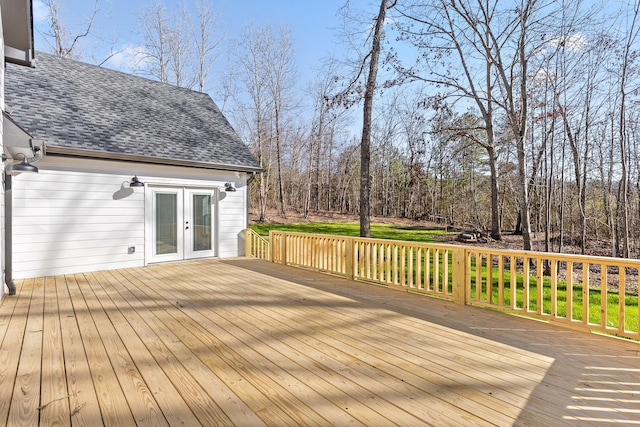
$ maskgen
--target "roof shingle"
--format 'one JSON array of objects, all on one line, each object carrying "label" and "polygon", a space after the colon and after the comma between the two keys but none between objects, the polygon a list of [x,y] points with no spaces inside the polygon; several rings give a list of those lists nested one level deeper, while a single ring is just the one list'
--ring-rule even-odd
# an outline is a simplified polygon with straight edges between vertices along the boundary
[{"label": "roof shingle", "polygon": [[43,140],[48,147],[59,147],[149,158],[155,162],[166,160],[168,164],[173,160],[213,165],[223,165],[240,170],[255,170],[260,169],[254,158],[210,97],[205,94],[92,65],[37,52],[35,69],[8,64],[5,79],[5,100],[10,116],[37,139]]}]

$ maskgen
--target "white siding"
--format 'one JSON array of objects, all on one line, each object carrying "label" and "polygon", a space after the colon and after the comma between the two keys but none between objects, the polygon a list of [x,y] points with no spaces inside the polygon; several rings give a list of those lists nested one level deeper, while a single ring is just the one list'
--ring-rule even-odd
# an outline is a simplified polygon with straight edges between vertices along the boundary
[{"label": "white siding", "polygon": [[[145,188],[129,189],[128,183],[134,174],[149,185],[162,185],[187,188],[198,187],[223,187],[225,182],[233,182],[238,189],[235,193],[221,190],[217,208],[218,218],[218,256],[225,257],[242,255],[241,232],[246,226],[247,220],[246,174],[190,168],[134,164],[130,163],[48,157],[38,163],[40,174],[22,174],[14,177],[13,196],[13,277],[20,278],[141,266],[145,263],[145,204]],[[135,247],[135,253],[129,253],[128,247]]]},{"label": "white siding", "polygon": [[[44,170],[41,166],[39,174],[22,174],[14,178],[13,203],[13,274],[15,278],[30,277],[144,265],[144,195],[142,191],[132,191],[120,186],[132,177],[121,175],[91,174],[75,172]],[[136,248],[135,253],[129,254],[127,249],[132,246]]]},{"label": "white siding", "polygon": [[218,220],[219,230],[219,249],[221,258],[244,255],[244,249],[242,245],[242,230],[246,228],[247,222],[246,218],[247,214],[246,197],[245,195],[246,189],[243,178],[241,185],[235,183],[239,187],[236,192],[229,192],[221,191],[218,209],[219,221]]},{"label": "white siding", "polygon": [[[0,167],[0,175],[2,178],[3,185],[0,186],[0,262],[1,266],[0,281],[0,302],[5,294],[5,258],[4,251],[5,241],[4,224],[5,216],[4,193],[4,161]],[[4,44],[4,40],[2,24],[2,12],[0,9],[0,153],[3,153],[4,149],[3,130],[3,124],[2,113],[5,109],[4,100],[4,77],[5,67]]]}]

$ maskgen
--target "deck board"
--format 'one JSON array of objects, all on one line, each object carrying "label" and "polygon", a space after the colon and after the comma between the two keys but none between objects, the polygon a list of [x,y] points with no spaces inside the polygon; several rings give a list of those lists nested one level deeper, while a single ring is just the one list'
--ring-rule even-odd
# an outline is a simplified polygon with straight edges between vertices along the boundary
[{"label": "deck board", "polygon": [[37,425],[39,421],[39,413],[41,384],[42,342],[43,337],[44,289],[44,277],[32,281],[32,293],[29,305],[28,316],[21,347],[9,413],[9,425]]},{"label": "deck board", "polygon": [[[100,283],[111,299],[110,305],[120,309],[120,323],[119,330],[123,330],[130,325],[140,339],[128,344],[129,350],[136,353],[136,359],[142,355],[148,360],[147,365],[149,372],[145,377],[153,390],[161,390],[170,398],[165,399],[163,412],[175,411],[188,406],[192,411],[196,418],[190,417],[188,412],[181,415],[175,414],[171,423],[178,425],[192,425],[199,423],[206,425],[233,425],[219,408],[215,401],[183,365],[180,359],[189,359],[191,355],[182,353],[176,356],[170,350],[156,331],[163,328],[153,329],[154,316],[139,316],[136,305],[132,305],[128,302],[136,299],[126,299],[128,290],[122,289],[123,296],[118,289],[120,283],[111,272],[100,272],[93,275]],[[123,338],[132,335],[124,334]]]},{"label": "deck board", "polygon": [[65,398],[67,390],[64,355],[62,343],[61,320],[58,303],[56,281],[54,277],[47,277],[44,284],[45,297],[43,331],[41,367],[42,376],[41,385],[40,426],[59,426],[67,424],[70,418],[69,400]]},{"label": "deck board", "polygon": [[[307,399],[309,395],[307,384],[299,383],[297,388],[291,390],[291,385],[296,383],[289,372],[290,362],[287,358],[277,359],[278,363],[274,362],[265,345],[259,340],[246,333],[238,322],[229,322],[215,310],[208,310],[209,300],[205,299],[204,304],[199,302],[188,294],[178,291],[183,281],[175,278],[171,281],[174,289],[167,290],[175,301],[181,311],[205,328],[206,334],[203,340],[217,342],[222,355],[229,363],[239,367],[244,380],[253,384],[268,398],[269,404],[275,406],[290,417],[295,425],[324,425],[328,422],[322,415],[310,408]],[[203,295],[202,290],[196,290],[199,295]]]},{"label": "deck board", "polygon": [[[85,400],[85,388],[79,388],[78,392],[82,391],[81,401],[80,405],[84,405],[78,412],[84,416],[91,412],[90,419],[96,419],[95,414],[100,413],[104,426],[134,425],[135,421],[123,390],[119,383],[116,373],[109,359],[108,351],[100,337],[99,332],[91,314],[89,306],[85,300],[81,290],[84,277],[78,282],[75,275],[68,275],[66,279],[70,300],[74,308],[74,317],[78,325],[80,335],[86,354],[90,377],[95,389],[97,401]],[[85,371],[85,376],[79,377],[77,382],[86,382],[88,379]]]},{"label": "deck board", "polygon": [[76,313],[70,297],[69,289],[64,276],[59,276],[55,279],[62,337],[61,343],[65,366],[64,374],[66,377],[68,404],[70,411],[69,416],[72,426],[78,426],[89,425],[99,427],[104,425],[100,411],[95,385],[92,379],[87,354],[84,347]]},{"label": "deck board", "polygon": [[[330,409],[316,414],[325,418],[324,422],[341,425],[353,421],[342,417],[342,411],[331,411],[336,404],[349,406],[349,412],[366,424],[370,424],[384,419],[384,414],[391,409],[387,403],[382,400],[367,404],[363,402],[371,399],[371,393],[364,387],[345,381],[343,377],[334,375],[332,371],[323,368],[316,360],[324,358],[322,354],[309,355],[302,352],[299,346],[290,346],[285,343],[286,335],[279,329],[265,330],[265,320],[256,311],[251,315],[245,315],[239,308],[232,311],[224,308],[224,295],[227,291],[223,288],[219,293],[220,297],[215,310],[202,309],[202,314],[208,317],[224,330],[229,331],[246,342],[262,343],[253,347],[263,357],[269,360],[280,360],[279,364],[287,369],[279,368],[273,363],[268,367],[280,378],[279,382],[286,385],[286,390],[301,399],[302,403],[309,408],[318,407]],[[421,422],[409,414],[401,414],[400,419],[393,420],[403,425],[414,425]],[[319,399],[325,395],[334,395],[333,402],[327,399]],[[320,369],[312,370],[305,369],[311,364]],[[206,288],[200,290],[206,293]]]},{"label": "deck board", "polygon": [[[280,331],[286,330],[293,320],[309,321],[303,328],[316,331],[313,342],[306,346],[316,360],[322,360],[325,353],[334,354],[330,362],[335,361],[342,347],[360,350],[346,355],[350,360],[341,365],[325,367],[327,371],[339,372],[353,384],[364,385],[370,394],[376,390],[393,390],[402,399],[396,399],[395,404],[408,413],[418,413],[422,419],[436,424],[447,418],[449,423],[458,423],[462,425],[480,424],[482,418],[501,424],[507,423],[521,411],[518,407],[506,406],[511,412],[505,415],[491,408],[496,390],[488,387],[480,393],[469,393],[467,375],[447,376],[435,374],[430,371],[423,371],[422,377],[413,373],[419,365],[427,362],[434,363],[433,356],[415,350],[416,344],[409,340],[403,343],[398,342],[397,328],[392,328],[390,333],[384,334],[383,327],[375,316],[388,313],[376,313],[372,316],[364,316],[355,308],[343,308],[333,311],[327,316],[327,307],[321,308],[322,313],[312,308],[314,299],[308,292],[297,296],[294,289],[279,289],[278,293],[283,300],[283,314],[271,309],[263,316],[257,316],[254,309],[240,317],[250,323],[254,317],[259,328],[272,324],[271,333],[277,336],[277,344],[291,342]],[[464,402],[472,408],[474,416],[461,416],[448,401]],[[341,327],[336,325],[335,320],[350,327],[358,339],[353,339],[340,332]],[[437,386],[448,380],[457,381],[457,391]],[[411,383],[424,384],[419,389],[397,379],[412,379]],[[428,413],[419,411],[425,408],[438,411],[435,417]],[[289,345],[293,349],[305,345],[303,341]],[[443,359],[441,363],[444,371],[448,359]],[[390,408],[380,408],[383,414]],[[401,424],[406,425],[411,421],[405,420]],[[514,400],[510,394],[506,400]],[[352,317],[348,317],[345,313],[350,313]],[[424,345],[433,346],[433,342]],[[247,292],[246,298],[252,296]]]},{"label": "deck board", "polygon": [[11,407],[13,400],[13,394],[15,381],[22,349],[22,344],[25,337],[25,330],[29,316],[29,309],[33,288],[30,283],[23,288],[24,281],[19,281],[16,285],[18,292],[16,296],[3,301],[1,309],[5,333],[1,344],[0,353],[0,402],[0,424],[6,423]]},{"label": "deck board", "polygon": [[[339,355],[340,349],[346,344],[342,343],[335,347],[321,348],[320,333],[330,338],[341,334],[331,326],[311,327],[303,325],[304,329],[315,330],[313,337],[317,340],[308,346],[303,340],[297,340],[299,326],[307,318],[313,318],[318,314],[307,311],[291,314],[291,306],[298,305],[299,301],[292,293],[285,289],[284,293],[277,292],[282,300],[278,311],[269,306],[267,315],[260,313],[260,307],[247,311],[240,307],[231,314],[226,310],[219,310],[228,318],[236,317],[253,330],[262,331],[263,335],[255,335],[257,339],[264,342],[270,341],[270,345],[281,352],[273,357],[283,358],[287,353],[289,358],[294,357],[298,366],[315,365],[325,381],[331,381],[334,388],[331,393],[338,393],[342,401],[349,402],[350,411],[354,410],[354,404],[369,405],[375,410],[372,418],[362,418],[363,414],[358,414],[359,418],[369,425],[379,423],[385,414],[419,414],[419,419],[412,415],[401,419],[397,417],[392,420],[402,425],[411,425],[428,421],[436,424],[444,418],[451,424],[468,425],[473,416],[460,417],[453,411],[454,407],[449,406],[434,396],[412,390],[406,391],[403,398],[392,403],[385,399],[375,399],[376,391],[399,385],[401,389],[409,388],[406,384],[397,381],[397,377],[389,377],[372,365],[383,359],[385,353],[376,348],[364,358],[376,361],[368,363],[363,362],[346,353]],[[245,299],[252,299],[259,304],[270,301],[248,289],[236,289],[236,292],[242,292]],[[222,288],[220,305],[224,306],[225,295],[233,292],[234,288],[231,279],[230,288]],[[437,408],[442,407],[438,416],[427,413],[420,413],[421,408]],[[386,340],[381,346],[392,346],[392,340]],[[306,380],[314,384],[323,378],[314,378],[315,381]],[[305,298],[313,299],[313,295],[307,294]],[[398,411],[397,405],[402,407],[404,411]],[[402,391],[394,390],[397,394],[402,395]],[[272,298],[274,290],[270,290],[269,294]],[[324,357],[331,353],[331,358]],[[355,367],[360,364],[360,371]]]},{"label": "deck board", "polygon": [[0,425],[142,426],[147,425],[403,425],[639,425],[640,343],[585,333],[474,307],[457,306],[452,303],[257,260],[235,259],[192,261],[153,265],[143,268],[98,272],[17,281],[18,295],[4,298],[0,312]]},{"label": "deck board", "polygon": [[[197,341],[190,340],[189,344],[195,352],[203,344],[206,348],[205,353],[198,351],[199,355],[215,356],[214,360],[209,359],[211,367],[217,371],[219,367],[224,374],[224,380],[230,385],[237,386],[237,393],[242,400],[256,404],[255,411],[270,420],[271,425],[299,425],[302,421],[300,412],[306,408],[293,405],[295,398],[290,401],[282,398],[280,392],[282,378],[276,375],[270,375],[269,371],[272,361],[262,358],[253,348],[255,342],[246,342],[221,328],[214,321],[188,306],[199,304],[195,298],[180,298],[184,295],[176,293],[173,289],[183,279],[179,272],[170,277],[160,274],[151,276],[151,282],[169,284],[171,289],[162,289],[169,297],[173,308],[170,312],[175,320],[174,325],[181,325],[181,329],[174,329],[176,333],[185,328],[192,332]],[[210,300],[205,298],[205,304]],[[156,270],[155,273],[163,273]]]}]

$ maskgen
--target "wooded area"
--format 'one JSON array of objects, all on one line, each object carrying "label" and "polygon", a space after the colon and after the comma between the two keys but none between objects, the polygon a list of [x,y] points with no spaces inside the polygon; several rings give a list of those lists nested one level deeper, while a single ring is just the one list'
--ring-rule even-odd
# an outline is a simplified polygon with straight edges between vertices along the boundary
[{"label": "wooded area", "polygon": [[[371,214],[422,219],[463,227],[479,227],[491,230],[497,240],[504,229],[523,233],[525,250],[531,248],[530,233],[545,233],[545,250],[562,252],[567,244],[578,245],[584,253],[589,243],[608,246],[612,256],[637,257],[640,246],[640,158],[638,154],[638,112],[640,73],[638,58],[638,6],[612,2],[518,1],[404,1],[389,10],[383,46],[384,78],[378,77],[371,145]],[[294,112],[302,98],[279,96],[264,84],[237,79],[246,94],[265,90],[233,111],[237,126],[265,169],[252,190],[252,205],[262,220],[268,207],[278,206],[281,213],[289,209],[305,212],[332,211],[358,214],[360,189],[359,135],[353,129],[353,106],[364,93],[364,80],[348,100],[334,97],[349,83],[363,58],[355,58],[350,69],[334,60],[307,94],[313,101],[313,116],[307,121]],[[267,58],[286,47],[273,39],[259,53],[266,55],[238,73],[294,82],[294,74]],[[372,7],[367,18],[359,23],[351,14],[345,18],[353,34],[364,34],[361,45],[365,55],[377,10]],[[240,49],[239,56],[257,59],[247,50]],[[247,35],[246,40],[265,40],[256,33]],[[276,112],[290,111],[276,122]],[[290,108],[275,108],[285,102]]]},{"label": "wooded area", "polygon": [[[522,232],[524,249],[531,249],[531,233],[544,233],[546,251],[563,252],[568,245],[579,247],[583,253],[596,246],[613,256],[634,257],[640,256],[640,120],[639,1],[493,0],[401,0],[390,3],[384,24],[372,116],[370,155],[370,209],[372,215],[428,220],[459,227],[488,229],[494,239],[500,239],[503,230]],[[383,1],[370,2],[363,10],[347,0],[337,13],[336,55],[322,63],[316,79],[301,92],[293,49],[305,50],[305,46],[296,46],[288,27],[248,26],[241,38],[228,44],[229,62],[216,100],[265,170],[251,185],[251,205],[260,221],[265,219],[267,210],[276,208],[282,216],[293,210],[305,215],[322,210],[354,214],[360,213],[362,109],[376,23]],[[206,1],[197,0],[194,15],[168,16],[157,2],[142,17],[148,45],[141,72],[166,82],[202,90],[212,64],[221,53],[214,14]]]}]

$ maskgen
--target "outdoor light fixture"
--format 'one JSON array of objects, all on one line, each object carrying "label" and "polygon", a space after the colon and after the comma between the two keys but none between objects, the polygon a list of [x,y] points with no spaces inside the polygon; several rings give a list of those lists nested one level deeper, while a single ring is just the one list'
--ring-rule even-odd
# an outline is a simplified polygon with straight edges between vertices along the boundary
[{"label": "outdoor light fixture", "polygon": [[129,187],[143,187],[145,186],[144,182],[140,181],[137,176],[136,174],[131,180],[129,184]]},{"label": "outdoor light fixture", "polygon": [[38,170],[39,171],[37,167],[29,163],[27,159],[27,156],[21,153],[20,153],[23,157],[21,162],[17,163],[13,163],[11,166],[11,171],[14,172],[19,172],[38,173]]},{"label": "outdoor light fixture", "polygon": [[226,183],[225,184],[225,189],[223,189],[227,192],[235,192],[237,188],[233,187],[232,183],[228,182]]}]

